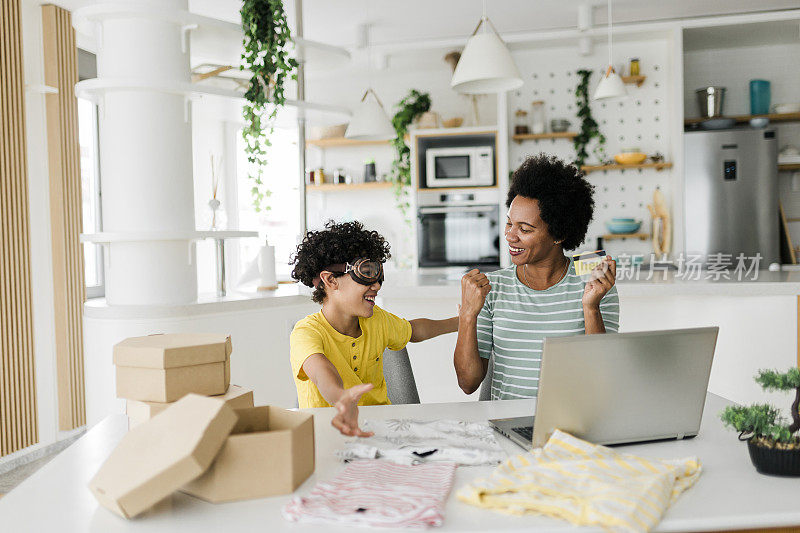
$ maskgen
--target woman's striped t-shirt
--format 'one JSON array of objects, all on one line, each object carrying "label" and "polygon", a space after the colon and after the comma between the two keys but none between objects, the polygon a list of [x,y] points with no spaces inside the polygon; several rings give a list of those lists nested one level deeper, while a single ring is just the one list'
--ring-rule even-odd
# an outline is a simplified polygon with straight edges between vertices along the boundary
[{"label": "woman's striped t-shirt", "polygon": [[[571,257],[568,271],[562,280],[546,290],[533,290],[517,279],[515,265],[487,274],[491,287],[477,321],[477,334],[479,355],[486,359],[493,355],[494,361],[491,394],[492,399],[511,399],[537,397],[543,338],[548,337],[559,337],[585,334],[585,327],[582,300],[585,284],[575,272]],[[606,332],[617,332],[619,328],[619,299],[615,285],[601,300],[600,309]]]}]

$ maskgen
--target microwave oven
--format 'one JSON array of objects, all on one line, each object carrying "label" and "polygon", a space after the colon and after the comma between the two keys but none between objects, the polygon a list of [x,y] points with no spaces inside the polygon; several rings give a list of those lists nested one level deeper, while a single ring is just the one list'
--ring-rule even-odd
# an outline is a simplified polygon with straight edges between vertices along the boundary
[{"label": "microwave oven", "polygon": [[477,146],[475,147],[463,147],[431,148],[426,151],[426,175],[425,184],[427,188],[456,187],[471,187],[494,186],[494,150],[492,146]]}]

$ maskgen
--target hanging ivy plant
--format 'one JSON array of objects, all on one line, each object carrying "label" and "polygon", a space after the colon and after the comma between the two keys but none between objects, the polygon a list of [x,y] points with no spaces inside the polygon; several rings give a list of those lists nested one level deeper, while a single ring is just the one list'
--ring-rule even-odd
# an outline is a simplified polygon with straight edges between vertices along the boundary
[{"label": "hanging ivy plant", "polygon": [[249,165],[249,175],[253,205],[257,212],[270,209],[263,201],[272,194],[263,181],[263,170],[266,163],[266,150],[271,144],[269,138],[274,129],[274,120],[279,110],[285,104],[284,85],[287,79],[296,79],[297,60],[289,56],[288,48],[292,39],[281,0],[244,0],[240,13],[244,32],[242,62],[240,69],[252,71],[250,85],[244,96],[247,102],[243,107],[244,126],[242,132]]},{"label": "hanging ivy plant", "polygon": [[573,140],[576,156],[575,163],[578,168],[585,164],[588,154],[587,147],[594,139],[596,142],[592,152],[601,163],[606,158],[604,148],[606,139],[600,131],[598,123],[593,118],[589,102],[589,81],[592,71],[590,70],[578,70],[579,80],[576,90],[576,95],[577,115],[581,122],[580,130],[578,134]]},{"label": "hanging ivy plant", "polygon": [[406,219],[410,223],[409,211],[410,204],[408,200],[408,188],[411,184],[410,157],[410,149],[405,142],[405,138],[408,132],[408,128],[418,116],[430,110],[431,102],[429,93],[421,93],[413,89],[396,105],[399,109],[392,119],[392,124],[397,135],[391,142],[397,153],[396,157],[392,164],[391,179],[393,183],[396,205],[403,213]]}]

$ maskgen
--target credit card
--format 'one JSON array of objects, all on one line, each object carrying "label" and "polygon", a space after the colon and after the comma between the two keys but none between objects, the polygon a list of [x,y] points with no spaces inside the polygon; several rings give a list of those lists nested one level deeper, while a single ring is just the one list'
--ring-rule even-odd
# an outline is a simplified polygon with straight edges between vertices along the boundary
[{"label": "credit card", "polygon": [[588,276],[595,267],[602,262],[606,255],[605,250],[596,250],[598,251],[587,252],[583,252],[573,255],[573,259],[575,267],[576,274],[580,276]]}]

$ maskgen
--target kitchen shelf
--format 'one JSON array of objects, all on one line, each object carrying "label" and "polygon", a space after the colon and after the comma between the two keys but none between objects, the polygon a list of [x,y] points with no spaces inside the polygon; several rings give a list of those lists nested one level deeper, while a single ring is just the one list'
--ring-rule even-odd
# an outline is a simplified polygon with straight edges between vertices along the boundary
[{"label": "kitchen shelf", "polygon": [[617,170],[642,169],[653,169],[660,171],[665,169],[672,168],[673,164],[669,162],[662,162],[658,163],[647,163],[624,165],[618,164],[581,166],[581,170],[587,173],[598,171]]},{"label": "kitchen shelf", "polygon": [[778,164],[778,170],[781,171],[785,171],[800,170],[800,163],[787,163],[785,164]]},{"label": "kitchen shelf", "polygon": [[[783,113],[779,114],[773,113],[774,114],[752,115],[739,115],[735,116],[713,117],[713,119],[725,119],[723,118],[734,119],[738,123],[746,123],[753,118],[766,118],[773,122],[800,122],[800,113]],[[693,125],[712,119],[708,118],[689,118],[684,121],[684,125]]]},{"label": "kitchen shelf", "polygon": [[638,75],[636,76],[621,76],[622,81],[626,84],[635,84],[638,88],[643,84],[647,77],[642,75]]},{"label": "kitchen shelf", "polygon": [[330,138],[306,140],[306,144],[310,146],[315,146],[323,148],[327,147],[360,146],[383,145],[389,146],[391,141],[369,140],[357,140],[340,137],[336,137],[334,138]]},{"label": "kitchen shelf", "polygon": [[566,138],[571,139],[579,134],[576,132],[551,132],[553,133],[531,134],[518,134],[512,135],[512,138],[515,142],[520,143],[526,140],[533,140],[556,139]]},{"label": "kitchen shelf", "polygon": [[367,183],[339,184],[306,185],[306,192],[340,191],[365,190],[386,189],[391,187],[393,183],[387,182],[371,182]]},{"label": "kitchen shelf", "polygon": [[640,233],[618,234],[613,234],[609,233],[601,236],[603,240],[612,240],[632,238],[636,238],[643,241],[650,239],[651,235],[647,233]]}]

